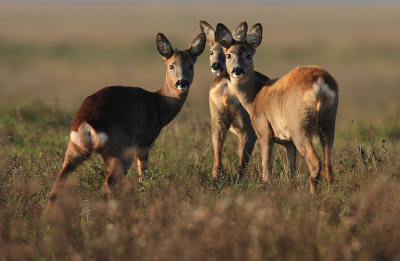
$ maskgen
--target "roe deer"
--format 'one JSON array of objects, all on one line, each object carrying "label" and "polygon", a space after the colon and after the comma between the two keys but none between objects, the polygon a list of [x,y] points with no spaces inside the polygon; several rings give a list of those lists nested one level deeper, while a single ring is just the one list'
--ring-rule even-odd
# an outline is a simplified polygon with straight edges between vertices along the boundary
[{"label": "roe deer", "polygon": [[[317,66],[298,67],[281,78],[270,80],[264,83],[257,78],[254,69],[253,56],[262,39],[262,29],[261,24],[256,24],[247,31],[247,24],[244,22],[239,25],[243,30],[235,30],[242,35],[235,38],[226,26],[219,23],[216,30],[217,40],[224,49],[227,58],[226,63],[227,70],[230,76],[232,85],[242,105],[249,112],[252,124],[260,141],[261,145],[263,172],[263,180],[267,180],[271,173],[271,160],[273,143],[283,144],[286,148],[292,176],[294,172],[296,157],[296,148],[305,159],[310,169],[310,192],[314,192],[318,184],[321,170],[321,162],[313,147],[312,138],[318,133],[323,148],[325,177],[326,177],[329,189],[333,182],[331,162],[331,151],[334,141],[335,121],[338,104],[338,86],[335,80],[328,72]],[[236,38],[245,39],[238,42]]]},{"label": "roe deer", "polygon": [[70,135],[70,139],[66,153],[63,167],[54,184],[49,197],[49,205],[56,199],[62,185],[70,174],[95,151],[100,154],[109,173],[105,179],[105,183],[109,196],[113,195],[114,187],[130,167],[134,156],[137,156],[139,176],[147,169],[149,151],[162,128],[172,121],[181,109],[188,95],[189,89],[194,77],[194,64],[198,56],[203,52],[206,42],[204,33],[199,34],[185,51],[174,50],[165,36],[159,32],[156,38],[157,49],[163,57],[167,70],[163,86],[159,91],[153,93],[138,87],[129,87],[115,86],[103,88],[85,99],[73,120]]},{"label": "roe deer", "polygon": [[[239,177],[243,177],[244,170],[248,163],[256,141],[257,137],[251,124],[250,117],[248,113],[240,103],[234,91],[231,86],[229,73],[227,73],[225,64],[226,58],[222,46],[217,42],[215,30],[205,21],[200,21],[201,30],[205,33],[207,42],[210,46],[210,58],[211,72],[215,73],[218,75],[212,83],[209,92],[209,99],[211,118],[211,131],[214,150],[214,155],[213,178],[222,172],[221,152],[226,135],[228,129],[235,134],[238,140],[239,168]],[[265,83],[269,78],[255,71],[257,77]],[[234,39],[238,41],[245,39]]]}]

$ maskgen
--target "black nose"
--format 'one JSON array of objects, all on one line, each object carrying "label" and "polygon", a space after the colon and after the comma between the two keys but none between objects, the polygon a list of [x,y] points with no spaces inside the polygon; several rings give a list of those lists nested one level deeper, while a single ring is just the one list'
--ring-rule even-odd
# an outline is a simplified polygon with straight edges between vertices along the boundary
[{"label": "black nose", "polygon": [[232,74],[240,75],[244,75],[245,73],[244,69],[241,67],[236,67],[232,70]]},{"label": "black nose", "polygon": [[190,83],[186,80],[178,80],[175,85],[176,85],[176,87],[183,89],[187,89],[190,85]]},{"label": "black nose", "polygon": [[211,68],[216,71],[222,71],[223,69],[222,65],[221,64],[221,63],[216,62],[212,64]]}]

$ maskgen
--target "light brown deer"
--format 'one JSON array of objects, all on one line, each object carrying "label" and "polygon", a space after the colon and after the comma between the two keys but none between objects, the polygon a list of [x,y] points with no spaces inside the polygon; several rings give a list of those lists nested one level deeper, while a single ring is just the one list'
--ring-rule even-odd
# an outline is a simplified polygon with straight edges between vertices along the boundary
[{"label": "light brown deer", "polygon": [[189,89],[194,77],[194,64],[198,56],[203,52],[206,42],[204,33],[199,34],[185,51],[174,50],[165,36],[160,33],[156,36],[157,49],[163,57],[167,70],[163,86],[159,91],[153,93],[138,87],[126,87],[118,86],[106,87],[86,98],[73,120],[70,135],[70,139],[66,153],[63,167],[54,184],[49,197],[49,205],[56,199],[63,184],[69,175],[85,160],[95,151],[100,154],[109,173],[105,179],[105,183],[109,196],[113,195],[115,186],[130,167],[134,157],[136,155],[140,176],[148,167],[148,159],[149,151],[163,127],[173,120],[180,111],[188,95]]},{"label": "light brown deer", "polygon": [[224,49],[227,58],[226,63],[227,70],[230,76],[232,85],[241,103],[250,115],[252,124],[260,141],[261,145],[263,172],[263,180],[267,180],[272,171],[271,158],[274,143],[283,144],[286,148],[292,175],[294,171],[296,159],[296,148],[305,159],[310,169],[310,189],[313,194],[318,184],[321,168],[321,162],[313,147],[312,140],[314,136],[319,135],[324,154],[324,169],[329,189],[333,182],[333,178],[331,162],[331,152],[334,140],[335,122],[338,104],[338,86],[335,80],[328,72],[317,66],[298,67],[283,77],[268,81],[264,83],[258,79],[254,70],[253,56],[262,39],[262,29],[261,24],[256,24],[247,31],[247,26],[245,22],[240,24],[235,32],[241,34],[239,38],[245,40],[241,41],[235,40],[228,28],[222,24],[218,24],[216,32],[218,42]]},{"label": "light brown deer", "polygon": [[[226,58],[222,46],[217,42],[215,30],[206,21],[200,21],[200,29],[205,33],[210,50],[210,58],[211,72],[215,73],[218,75],[212,83],[209,92],[209,99],[211,118],[211,130],[214,152],[213,178],[222,172],[222,168],[221,155],[224,142],[226,135],[228,129],[237,136],[238,143],[239,165],[238,169],[239,177],[242,177],[245,169],[248,163],[256,141],[257,137],[251,124],[250,116],[240,103],[239,100],[231,86],[229,73],[227,73],[225,64]],[[265,83],[269,78],[255,71],[257,77]],[[235,39],[237,42],[241,39]]]}]

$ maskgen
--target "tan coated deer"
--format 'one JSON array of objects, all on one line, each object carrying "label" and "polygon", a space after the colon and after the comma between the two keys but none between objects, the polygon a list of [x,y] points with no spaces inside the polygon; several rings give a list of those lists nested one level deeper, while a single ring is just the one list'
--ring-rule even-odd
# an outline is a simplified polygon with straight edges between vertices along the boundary
[{"label": "tan coated deer", "polygon": [[[217,42],[215,30],[206,22],[202,20],[200,24],[201,31],[205,33],[210,50],[210,58],[211,72],[215,73],[218,75],[212,83],[209,92],[209,101],[211,117],[211,130],[214,152],[213,178],[222,172],[221,154],[226,135],[228,129],[237,136],[238,143],[239,165],[238,169],[239,177],[242,177],[245,169],[248,163],[256,141],[257,137],[251,123],[249,114],[243,107],[231,86],[230,77],[226,70],[225,62],[226,58],[222,46]],[[257,77],[265,83],[269,78],[255,71]],[[234,39],[238,41],[245,39]]]},{"label": "tan coated deer", "polygon": [[[270,80],[264,83],[258,79],[254,70],[253,56],[262,39],[262,29],[261,24],[256,24],[247,31],[247,25],[244,21],[232,33],[222,24],[218,24],[216,30],[217,40],[224,49],[226,56],[226,67],[231,79],[232,85],[241,103],[250,115],[251,121],[261,145],[263,172],[263,180],[267,180],[272,171],[271,164],[272,151],[274,143],[283,144],[286,148],[292,176],[293,175],[296,161],[296,148],[305,159],[310,169],[310,189],[312,193],[316,190],[319,180],[321,168],[321,162],[313,147],[312,138],[318,134],[321,142],[324,158],[324,169],[329,189],[333,182],[333,178],[331,162],[331,150],[334,142],[335,122],[338,104],[338,86],[335,80],[328,72],[317,66],[298,67],[281,78]],[[234,39],[245,39],[240,42]]]},{"label": "tan coated deer", "polygon": [[163,57],[167,70],[163,86],[159,91],[153,93],[138,87],[130,87],[114,86],[104,88],[85,99],[73,120],[70,135],[70,139],[66,153],[63,167],[54,184],[49,197],[49,205],[56,199],[65,180],[76,168],[94,152],[100,154],[109,173],[104,182],[110,197],[114,194],[114,187],[130,167],[135,156],[137,157],[138,167],[140,176],[147,169],[149,151],[163,127],[173,120],[180,111],[188,95],[189,89],[194,77],[194,64],[198,56],[203,52],[206,42],[204,33],[199,34],[185,51],[174,50],[165,36],[159,32],[156,38],[157,49]]}]

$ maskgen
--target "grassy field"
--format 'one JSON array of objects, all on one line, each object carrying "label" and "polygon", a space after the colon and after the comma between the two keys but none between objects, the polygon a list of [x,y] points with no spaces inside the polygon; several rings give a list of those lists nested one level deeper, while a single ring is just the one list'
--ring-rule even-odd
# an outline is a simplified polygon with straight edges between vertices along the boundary
[{"label": "grassy field", "polygon": [[[400,155],[399,151],[400,111],[400,35],[398,31],[400,5],[326,4],[303,5],[253,4],[94,4],[3,4],[0,10],[0,260],[354,260],[400,260]],[[302,157],[298,158],[298,173],[292,185],[288,183],[285,153],[277,145],[274,154],[274,178],[266,184],[260,182],[260,147],[257,143],[246,178],[238,181],[236,177],[238,164],[236,138],[228,134],[223,155],[225,175],[217,180],[210,179],[213,162],[208,105],[208,88],[214,76],[209,72],[208,47],[195,66],[195,78],[187,102],[178,117],[162,131],[150,154],[150,169],[142,181],[138,182],[135,163],[121,185],[119,199],[108,199],[103,184],[106,171],[99,157],[95,156],[79,167],[69,181],[55,213],[49,215],[44,209],[51,186],[61,168],[68,141],[71,120],[84,98],[104,86],[115,85],[139,86],[149,90],[156,90],[162,86],[166,68],[154,45],[157,32],[163,32],[178,50],[187,47],[199,32],[200,18],[214,25],[221,21],[231,29],[241,22],[262,23],[264,31],[263,41],[254,58],[256,69],[272,78],[281,76],[297,66],[315,64],[323,66],[337,79],[340,95],[333,158],[335,183],[333,192],[328,193],[323,179],[318,195],[309,195],[308,169]]]}]

